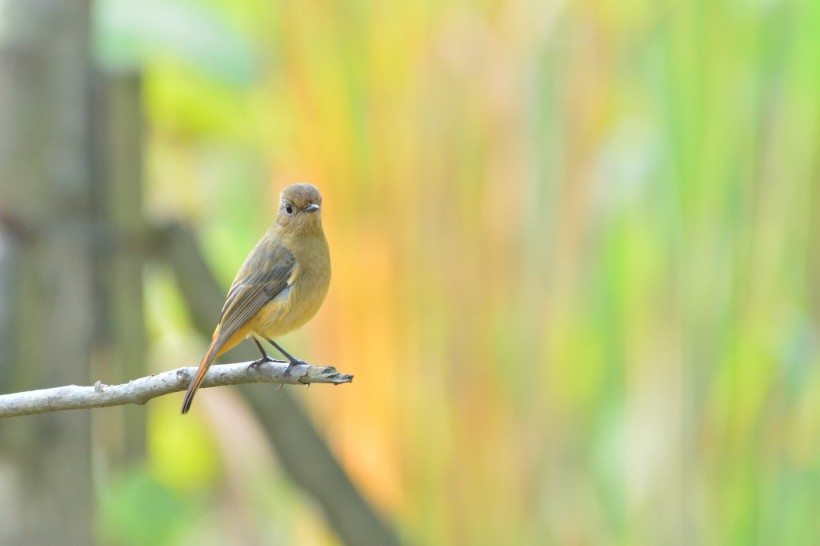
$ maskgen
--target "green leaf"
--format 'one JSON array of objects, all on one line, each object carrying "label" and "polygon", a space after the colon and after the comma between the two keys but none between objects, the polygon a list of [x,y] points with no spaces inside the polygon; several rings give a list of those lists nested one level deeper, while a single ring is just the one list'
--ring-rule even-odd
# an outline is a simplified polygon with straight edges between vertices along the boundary
[{"label": "green leaf", "polygon": [[150,61],[169,57],[186,64],[219,81],[246,88],[256,77],[256,60],[250,44],[243,35],[222,21],[214,11],[206,5],[176,1],[144,0],[138,3],[125,0],[101,0],[95,3],[94,24],[94,53],[97,61],[103,66],[111,70],[130,70],[138,68]]}]

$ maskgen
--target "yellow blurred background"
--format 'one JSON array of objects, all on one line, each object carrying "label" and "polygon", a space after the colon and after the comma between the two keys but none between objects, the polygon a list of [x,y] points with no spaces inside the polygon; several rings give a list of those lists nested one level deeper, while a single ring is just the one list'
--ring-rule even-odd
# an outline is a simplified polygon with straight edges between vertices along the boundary
[{"label": "yellow blurred background", "polygon": [[[275,216],[279,191],[289,183],[309,181],[321,189],[334,273],[327,301],[310,324],[281,343],[300,358],[356,375],[352,385],[291,389],[364,495],[409,544],[817,544],[820,540],[820,382],[817,329],[820,322],[820,3],[810,0],[731,0],[714,2],[508,1],[151,1],[97,0],[92,27],[95,59],[106,70],[139,70],[145,119],[144,212],[149,221],[182,220],[194,226],[210,265],[226,290],[241,262]],[[287,479],[241,395],[227,388],[202,391],[190,416],[179,417],[180,394],[149,403],[147,460],[119,476],[100,480],[99,534],[112,544],[335,544],[339,541],[311,500]],[[167,271],[150,264],[144,274],[149,366],[152,373],[199,362],[209,341],[195,331]],[[146,522],[143,501],[155,506],[166,498],[157,518]],[[139,527],[166,526],[142,537]]]}]

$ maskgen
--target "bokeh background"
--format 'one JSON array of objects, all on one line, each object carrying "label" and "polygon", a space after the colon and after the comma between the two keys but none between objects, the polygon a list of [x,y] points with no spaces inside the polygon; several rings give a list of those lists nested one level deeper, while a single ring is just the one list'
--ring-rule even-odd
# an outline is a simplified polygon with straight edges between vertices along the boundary
[{"label": "bokeh background", "polygon": [[[147,226],[176,221],[192,229],[222,290],[276,213],[278,193],[287,184],[309,180],[321,189],[334,275],[327,301],[312,323],[281,341],[301,358],[356,374],[351,386],[290,389],[355,485],[405,544],[817,544],[820,540],[820,386],[818,334],[820,311],[820,3],[813,0],[628,1],[414,1],[98,0],[90,6],[87,40],[93,74],[124,75],[138,82],[141,198],[132,205]],[[144,406],[145,444],[119,460],[105,455],[115,410],[96,410],[91,420],[94,539],[104,544],[338,544],[340,539],[317,505],[284,471],[260,424],[266,419],[232,389],[203,390],[189,416],[179,416],[180,394]],[[140,265],[147,373],[198,363],[209,341],[197,330],[168,267],[150,258]],[[64,382],[110,381],[99,353],[89,375]],[[0,205],[8,217],[17,205],[8,199]]]}]

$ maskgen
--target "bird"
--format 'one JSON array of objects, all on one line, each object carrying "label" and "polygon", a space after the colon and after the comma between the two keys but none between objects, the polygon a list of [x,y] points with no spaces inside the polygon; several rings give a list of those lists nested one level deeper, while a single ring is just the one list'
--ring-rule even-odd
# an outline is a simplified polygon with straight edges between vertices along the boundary
[{"label": "bird", "polygon": [[329,250],[321,221],[322,197],[313,184],[301,183],[287,186],[281,192],[278,213],[275,221],[251,251],[239,270],[229,290],[209,347],[185,395],[181,411],[185,415],[189,410],[195,394],[209,368],[215,359],[250,336],[263,356],[250,366],[273,361],[260,343],[260,339],[266,340],[287,359],[286,376],[294,365],[306,364],[286,352],[274,339],[302,326],[315,315],[325,298],[330,284],[331,270]]}]

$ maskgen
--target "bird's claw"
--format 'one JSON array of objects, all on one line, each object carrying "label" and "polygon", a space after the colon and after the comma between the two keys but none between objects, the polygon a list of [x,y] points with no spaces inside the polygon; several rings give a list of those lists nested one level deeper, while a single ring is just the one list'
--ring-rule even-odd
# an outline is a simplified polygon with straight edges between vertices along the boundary
[{"label": "bird's claw", "polygon": [[285,361],[278,360],[273,358],[268,355],[264,356],[254,361],[249,364],[248,369],[257,368],[261,365],[265,363],[274,363],[272,362],[280,363],[284,363]]},{"label": "bird's claw", "polygon": [[288,363],[288,365],[284,372],[284,377],[289,377],[291,371],[293,367],[301,365],[306,365],[308,364],[304,361],[300,360],[293,360]]}]

